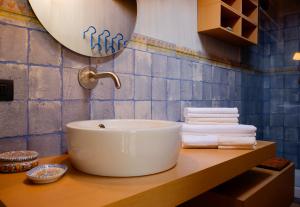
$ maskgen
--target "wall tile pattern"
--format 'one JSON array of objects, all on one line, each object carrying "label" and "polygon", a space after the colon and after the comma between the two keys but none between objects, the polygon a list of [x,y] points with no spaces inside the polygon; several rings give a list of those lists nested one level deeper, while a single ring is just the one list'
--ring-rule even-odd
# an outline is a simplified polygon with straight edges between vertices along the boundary
[{"label": "wall tile pattern", "polygon": [[299,71],[300,65],[300,61],[296,61],[292,60],[293,54],[300,49],[300,13],[288,14],[272,21],[264,15],[260,15],[260,25],[259,45],[244,48],[242,58],[245,64],[255,68],[261,72],[260,79],[262,79],[262,86],[263,88],[261,97],[263,98],[262,103],[262,113],[261,120],[256,120],[256,125],[262,122],[263,130],[263,139],[277,142],[277,154],[291,160],[295,163],[298,169],[300,165],[300,141],[299,137],[300,133],[300,75]]},{"label": "wall tile pattern", "polygon": [[[244,123],[253,123],[261,118],[257,115],[262,111],[255,102],[263,99],[259,96],[255,95],[255,91],[261,91],[260,77],[254,73],[236,68],[232,69],[218,66],[209,62],[178,56],[174,53],[164,54],[146,48],[140,49],[128,48],[113,57],[99,58],[90,58],[79,55],[65,48],[57,42],[46,32],[36,29],[7,24],[0,21],[0,37],[4,44],[0,44],[0,79],[14,79],[16,86],[14,102],[0,102],[0,152],[15,149],[26,149],[37,150],[43,156],[58,154],[66,152],[65,124],[71,121],[91,119],[133,118],[140,119],[159,119],[177,121],[183,121],[182,111],[185,106],[204,107],[239,107],[241,115],[240,119]],[[98,71],[115,71],[119,76],[123,85],[120,90],[115,89],[113,82],[109,79],[100,80],[98,85],[94,90],[90,91],[81,88],[77,80],[78,69],[89,65],[96,67]],[[8,45],[18,41],[16,48],[9,48]],[[294,132],[290,130],[288,135],[292,137]]]}]

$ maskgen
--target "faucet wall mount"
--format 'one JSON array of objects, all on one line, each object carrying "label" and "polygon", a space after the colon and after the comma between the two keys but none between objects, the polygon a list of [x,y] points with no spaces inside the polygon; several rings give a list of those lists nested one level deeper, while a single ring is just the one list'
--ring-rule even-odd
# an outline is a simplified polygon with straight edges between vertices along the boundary
[{"label": "faucet wall mount", "polygon": [[121,83],[119,78],[115,73],[111,72],[103,72],[97,73],[97,72],[96,68],[90,67],[89,66],[80,70],[78,74],[78,79],[79,83],[83,88],[88,89],[90,90],[95,88],[97,84],[99,79],[104,78],[110,78],[114,81],[115,85],[116,88],[119,89],[121,88]]}]

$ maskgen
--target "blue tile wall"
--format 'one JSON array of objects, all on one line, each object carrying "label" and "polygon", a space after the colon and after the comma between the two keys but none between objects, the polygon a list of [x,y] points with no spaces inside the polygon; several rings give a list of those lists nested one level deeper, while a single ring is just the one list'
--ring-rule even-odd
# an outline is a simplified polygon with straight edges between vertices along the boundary
[{"label": "blue tile wall", "polygon": [[[263,84],[257,88],[248,85],[254,82],[248,74],[242,73],[242,99],[246,102],[242,105],[245,124],[253,121],[258,126],[262,139],[273,141],[277,141],[277,154],[295,162],[297,169],[300,165],[299,139],[300,131],[300,127],[299,123],[300,117],[300,74],[299,70],[300,66],[300,61],[296,61],[292,60],[293,54],[300,49],[300,12],[290,14],[271,20],[262,13],[258,16],[260,24],[258,45],[242,48],[242,62],[256,70],[260,77],[256,79]],[[251,113],[261,113],[261,121],[256,119]],[[261,106],[261,108],[257,107],[253,108],[253,103],[257,106]],[[262,98],[261,100],[255,98],[255,95]],[[258,91],[261,86],[262,90]],[[255,60],[258,56],[259,60]]]},{"label": "blue tile wall", "polygon": [[[299,70],[300,66],[300,61],[296,61],[292,60],[293,54],[300,49],[300,12],[292,14],[286,15],[277,19],[271,20],[263,14],[260,15],[260,19],[259,42],[257,46],[243,48],[242,53],[242,60],[244,64],[253,67],[261,73],[262,85],[263,90],[261,95],[262,99],[262,137],[263,139],[277,142],[277,154],[295,162],[297,169],[300,165],[300,141],[299,137],[300,133],[300,126],[299,122],[300,118],[300,74]],[[250,95],[253,91],[250,89],[243,93],[251,97],[249,101],[244,105],[252,112],[252,108],[247,106],[254,97]],[[260,60],[258,66],[253,56],[258,56]],[[260,105],[261,101],[255,100]],[[256,125],[260,125],[257,119]],[[246,114],[246,121],[249,121]],[[241,80],[247,80],[245,78]]]},{"label": "blue tile wall", "polygon": [[[136,118],[174,120],[172,121],[183,121],[182,110],[185,106],[206,107],[238,107],[241,114],[241,122],[246,123],[253,123],[259,119],[258,113],[262,111],[257,109],[255,101],[261,100],[254,91],[261,91],[258,76],[253,73],[236,68],[230,69],[224,66],[220,67],[210,63],[171,55],[156,54],[152,51],[127,48],[123,52],[112,57],[102,58],[88,58],[77,54],[63,47],[51,37],[48,33],[34,29],[2,24],[0,20],[0,37],[8,41],[12,32],[20,34],[18,42],[25,48],[16,48],[27,54],[15,56],[13,50],[3,54],[3,45],[0,45],[0,78],[13,78],[16,82],[15,99],[12,103],[0,102],[0,109],[1,113],[0,120],[0,152],[15,149],[28,149],[37,150],[43,156],[58,154],[66,152],[65,124],[71,121],[87,119]],[[108,79],[100,80],[98,86],[92,91],[85,90],[80,87],[77,80],[78,69],[89,65],[94,66],[100,71],[112,71],[118,73],[123,87],[119,90],[115,89],[112,80]],[[291,140],[297,135],[293,127],[288,133]],[[286,86],[291,90],[295,89],[295,80]],[[47,48],[41,48],[40,42],[46,42]],[[288,99],[295,99],[292,90]],[[42,51],[38,56],[35,50]],[[286,123],[293,121],[286,118]],[[246,103],[249,99],[252,102]]]},{"label": "blue tile wall", "polygon": [[[114,56],[103,58],[90,58],[79,55],[65,48],[56,41],[46,32],[38,29],[3,23],[0,18],[0,42],[13,42],[18,43],[12,49],[7,48],[7,44],[0,44],[0,79],[11,78],[15,80],[15,99],[12,103],[0,102],[0,152],[16,149],[28,149],[37,150],[43,156],[58,154],[66,152],[65,124],[72,121],[92,119],[134,118],[183,121],[183,108],[188,106],[201,107],[238,107],[240,114],[240,122],[253,124],[258,126],[258,137],[262,138],[264,129],[260,126],[267,121],[260,116],[264,113],[262,95],[268,92],[263,90],[264,84],[260,76],[256,73],[228,65],[178,56],[174,53],[166,55],[151,49],[140,49],[128,48]],[[77,76],[79,69],[86,66],[96,67],[98,71],[112,71],[118,74],[123,85],[120,90],[115,89],[112,80],[108,79],[100,80],[96,88],[91,91],[85,90],[78,85]],[[284,98],[290,100],[297,100],[293,90],[296,89],[296,83],[293,77],[286,77],[292,80],[286,86],[290,91],[290,95]],[[296,134],[294,125],[287,133],[289,140],[294,140]],[[258,48],[253,47],[251,51],[258,55]],[[287,117],[285,123],[292,122]],[[257,57],[253,56],[251,60],[256,61]],[[270,91],[270,87],[265,89]]]}]

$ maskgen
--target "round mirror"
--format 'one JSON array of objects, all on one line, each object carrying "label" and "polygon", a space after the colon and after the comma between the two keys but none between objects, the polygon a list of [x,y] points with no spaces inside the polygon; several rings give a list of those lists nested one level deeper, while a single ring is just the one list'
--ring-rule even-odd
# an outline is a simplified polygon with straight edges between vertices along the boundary
[{"label": "round mirror", "polygon": [[137,4],[135,0],[74,0],[70,1],[66,0],[29,0],[33,10],[43,26],[56,40],[66,47],[80,54],[88,56],[97,57],[107,56],[116,53],[126,46],[132,35],[135,26],[137,13]]}]

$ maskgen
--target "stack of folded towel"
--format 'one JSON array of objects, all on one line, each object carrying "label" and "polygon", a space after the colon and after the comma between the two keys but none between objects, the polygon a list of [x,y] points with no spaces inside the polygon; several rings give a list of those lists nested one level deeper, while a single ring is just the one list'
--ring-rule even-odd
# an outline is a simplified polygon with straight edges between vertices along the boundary
[{"label": "stack of folded towel", "polygon": [[188,124],[217,125],[233,125],[233,124],[237,125],[238,123],[238,116],[239,118],[238,109],[236,108],[185,108],[184,111],[185,122]]},{"label": "stack of folded towel", "polygon": [[231,149],[255,149],[256,141],[256,127],[249,125],[238,125],[238,118],[239,116],[237,108],[184,108],[184,114],[186,121],[182,126],[182,143],[184,148],[208,148]]}]

